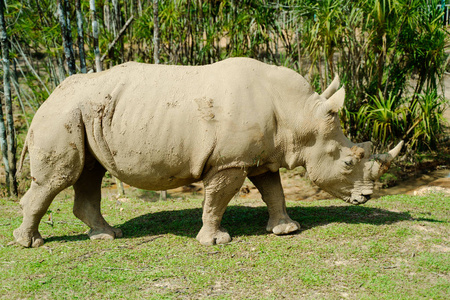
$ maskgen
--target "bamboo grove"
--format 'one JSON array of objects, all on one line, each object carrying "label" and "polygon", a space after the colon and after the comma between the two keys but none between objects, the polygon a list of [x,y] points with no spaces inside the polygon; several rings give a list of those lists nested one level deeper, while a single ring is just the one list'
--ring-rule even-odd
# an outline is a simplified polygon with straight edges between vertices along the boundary
[{"label": "bamboo grove", "polygon": [[[245,56],[294,69],[306,77],[319,91],[328,85],[335,75],[339,75],[347,90],[346,106],[341,113],[342,124],[348,136],[355,140],[372,140],[381,150],[404,138],[411,152],[435,150],[444,137],[444,123],[442,112],[446,104],[441,92],[443,78],[448,58],[446,54],[448,35],[444,22],[444,12],[441,0],[241,0],[88,0],[1,0],[1,44],[3,56],[2,121],[0,133],[4,165],[11,181],[15,181],[15,144],[22,145],[24,133],[34,113],[59,83],[72,74],[100,71],[130,60],[151,63],[193,65],[209,64],[229,57]],[[17,193],[17,187],[10,186],[13,194]]]}]

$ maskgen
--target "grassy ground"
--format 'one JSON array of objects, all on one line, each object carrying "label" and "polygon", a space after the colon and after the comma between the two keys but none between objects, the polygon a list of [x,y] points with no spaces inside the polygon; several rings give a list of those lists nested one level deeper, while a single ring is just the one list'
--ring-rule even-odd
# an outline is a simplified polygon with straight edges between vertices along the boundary
[{"label": "grassy ground", "polygon": [[232,243],[221,246],[203,247],[194,239],[201,226],[201,199],[170,199],[164,202],[146,202],[141,199],[103,199],[103,211],[107,220],[124,231],[125,237],[112,241],[90,241],[83,232],[87,229],[71,212],[72,202],[70,192],[54,201],[40,228],[47,244],[37,249],[25,249],[10,243],[13,229],[20,225],[21,219],[18,203],[5,199],[0,199],[0,299],[66,299],[70,298],[85,299],[196,299],[201,298],[222,299],[448,299],[450,292],[450,198],[439,195],[425,197],[403,196],[390,196],[370,201],[364,206],[350,206],[339,200],[327,200],[307,202],[288,201],[288,211],[291,217],[300,222],[303,228],[299,233],[287,236],[277,236],[265,233],[266,209],[260,200],[237,198],[232,201],[225,215],[223,223],[233,236]]}]

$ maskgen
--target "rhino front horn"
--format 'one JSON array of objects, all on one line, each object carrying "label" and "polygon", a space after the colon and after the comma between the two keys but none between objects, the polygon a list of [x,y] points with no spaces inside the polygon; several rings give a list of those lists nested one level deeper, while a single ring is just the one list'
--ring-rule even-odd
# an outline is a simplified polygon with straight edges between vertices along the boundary
[{"label": "rhino front horn", "polygon": [[377,160],[383,163],[384,164],[389,164],[399,153],[404,143],[403,141],[400,141],[399,144],[387,153],[379,155],[378,154]]},{"label": "rhino front horn", "polygon": [[375,162],[372,168],[372,177],[376,179],[380,177],[382,174],[386,172],[389,167],[390,163],[397,157],[404,143],[405,142],[401,141],[396,145],[398,146],[395,147],[387,153],[374,155],[370,158],[375,161]]}]

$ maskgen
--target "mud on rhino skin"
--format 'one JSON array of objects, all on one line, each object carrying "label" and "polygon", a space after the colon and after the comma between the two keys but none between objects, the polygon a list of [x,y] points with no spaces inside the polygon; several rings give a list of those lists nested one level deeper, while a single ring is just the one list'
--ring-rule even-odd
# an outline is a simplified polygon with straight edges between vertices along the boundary
[{"label": "mud on rhino skin", "polygon": [[221,219],[229,202],[247,177],[253,182],[260,192],[269,212],[267,230],[276,234],[288,234],[299,229],[300,225],[288,216],[278,168],[292,169],[299,166],[304,166],[313,182],[326,191],[352,204],[361,204],[368,200],[373,191],[374,182],[388,167],[400,150],[402,143],[388,153],[372,155],[370,143],[354,144],[345,137],[340,126],[338,112],[344,103],[345,93],[337,77],[321,95],[317,94],[302,76],[290,69],[269,65],[247,58],[232,58],[214,64],[202,66],[179,66],[153,65],[129,62],[100,73],[73,75],[60,84],[37,112],[29,129],[21,161],[29,150],[32,185],[20,201],[23,211],[23,222],[14,232],[16,242],[26,247],[38,247],[44,242],[38,230],[40,221],[54,198],[61,190],[73,185],[75,193],[73,213],[90,228],[89,235],[91,239],[112,239],[122,236],[122,232],[107,223],[100,211],[102,177],[106,171],[127,184],[143,189],[164,190],[203,180],[205,191],[202,220],[203,225],[196,238],[205,246],[230,242],[231,237],[221,225]]}]

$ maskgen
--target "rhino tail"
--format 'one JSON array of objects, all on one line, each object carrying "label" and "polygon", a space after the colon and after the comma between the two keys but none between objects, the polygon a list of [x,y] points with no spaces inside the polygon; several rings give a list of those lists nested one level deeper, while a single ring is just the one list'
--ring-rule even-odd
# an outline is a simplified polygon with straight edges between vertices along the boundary
[{"label": "rhino tail", "polygon": [[26,138],[24,143],[23,150],[22,150],[18,166],[16,173],[16,175],[17,175],[21,174],[23,165],[27,151],[28,151],[28,138]]}]

